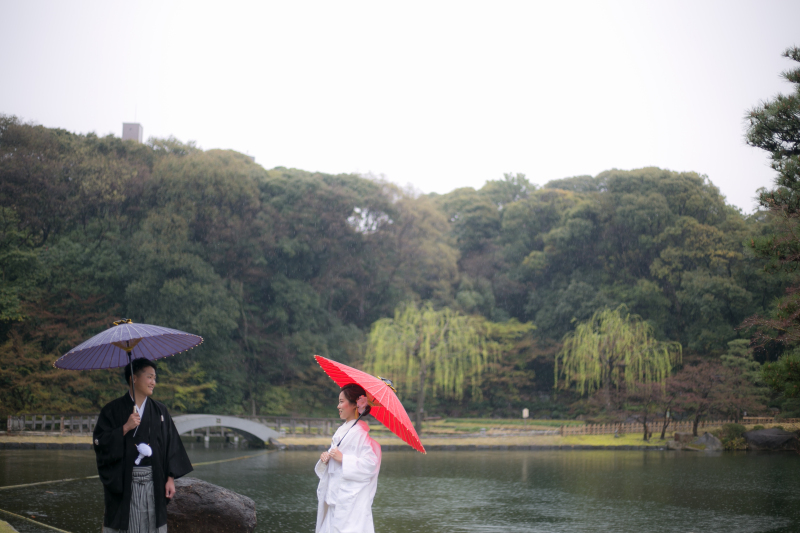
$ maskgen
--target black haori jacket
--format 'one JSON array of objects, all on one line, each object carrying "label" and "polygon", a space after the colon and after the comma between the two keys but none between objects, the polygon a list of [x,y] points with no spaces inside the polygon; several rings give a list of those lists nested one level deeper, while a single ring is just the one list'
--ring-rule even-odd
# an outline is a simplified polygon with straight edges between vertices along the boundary
[{"label": "black haori jacket", "polygon": [[[104,526],[115,529],[127,530],[129,524],[132,472],[138,454],[133,437],[134,431],[130,431],[123,436],[123,426],[133,411],[134,402],[128,393],[109,403],[102,409],[93,433],[93,441],[99,476],[104,488]],[[165,482],[170,476],[176,479],[189,473],[193,469],[174,424],[165,406],[161,403],[148,398],[139,431],[148,430],[152,453],[151,459],[157,528],[166,524],[166,505]]]}]

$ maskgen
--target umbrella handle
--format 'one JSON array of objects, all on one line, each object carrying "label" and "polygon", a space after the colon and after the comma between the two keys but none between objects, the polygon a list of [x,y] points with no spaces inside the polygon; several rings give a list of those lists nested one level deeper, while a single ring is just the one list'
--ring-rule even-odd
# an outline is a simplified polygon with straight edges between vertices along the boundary
[{"label": "umbrella handle", "polygon": [[132,349],[126,351],[129,360],[130,370],[131,370],[130,374],[129,385],[130,393],[134,403],[134,412],[137,412],[137,406],[136,401],[135,390],[133,386],[133,379],[132,356]]}]

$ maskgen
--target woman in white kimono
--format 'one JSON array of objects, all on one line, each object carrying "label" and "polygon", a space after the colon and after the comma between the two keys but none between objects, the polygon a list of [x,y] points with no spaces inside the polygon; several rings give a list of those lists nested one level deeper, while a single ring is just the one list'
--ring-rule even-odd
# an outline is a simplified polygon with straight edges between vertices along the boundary
[{"label": "woman in white kimono", "polygon": [[381,459],[381,446],[370,437],[368,424],[359,418],[367,415],[370,410],[364,389],[359,385],[352,383],[342,388],[339,397],[338,409],[340,418],[346,420],[333,436],[331,448],[321,454],[315,470],[320,479],[317,494],[319,501],[315,533],[374,533],[371,505],[376,491]]}]

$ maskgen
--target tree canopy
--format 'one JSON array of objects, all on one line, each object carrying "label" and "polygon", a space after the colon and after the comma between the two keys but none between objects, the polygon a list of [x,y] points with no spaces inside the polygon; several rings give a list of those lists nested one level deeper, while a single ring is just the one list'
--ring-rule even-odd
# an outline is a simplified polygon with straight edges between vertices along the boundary
[{"label": "tree canopy", "polygon": [[[749,216],[729,205],[707,176],[649,168],[566,178],[538,186],[521,174],[508,174],[477,189],[461,188],[446,194],[421,195],[369,176],[325,174],[285,168],[264,169],[242,154],[228,150],[204,150],[171,138],[138,143],[25,124],[14,117],[1,116],[0,131],[0,411],[93,410],[121,392],[122,378],[111,372],[62,373],[49,366],[54,359],[121,316],[202,334],[207,341],[190,355],[170,359],[161,372],[165,398],[175,410],[273,414],[324,413],[336,388],[313,364],[313,354],[363,366],[371,332],[411,309],[449,312],[473,329],[482,364],[443,374],[436,393],[425,400],[426,409],[453,413],[506,415],[528,406],[535,416],[569,416],[579,394],[552,388],[555,360],[565,336],[600,312],[624,305],[641,320],[651,342],[678,342],[685,354],[714,360],[726,353],[730,342],[748,338],[749,332],[736,329],[746,316],[768,315],[790,282],[790,274],[766,272],[751,246],[776,233],[777,221],[761,212]],[[391,377],[401,382],[419,369],[406,367]],[[757,363],[775,359],[776,351],[757,352]],[[410,410],[422,405],[411,393],[402,399]]]},{"label": "tree canopy", "polygon": [[675,365],[680,362],[681,348],[680,343],[659,341],[654,338],[652,326],[637,316],[632,316],[623,305],[613,310],[607,309],[596,312],[589,321],[578,324],[574,331],[565,335],[562,349],[557,358],[555,368],[557,386],[560,375],[564,377],[563,387],[568,387],[574,384],[577,391],[582,394],[602,389],[607,398],[606,403],[610,405],[609,395],[612,387],[619,390],[621,386],[631,390],[638,384],[658,384],[664,387]]},{"label": "tree canopy", "polygon": [[[754,329],[756,344],[763,349],[776,345],[789,350],[776,362],[768,362],[764,367],[764,377],[773,390],[782,395],[772,404],[789,408],[788,416],[800,414],[800,405],[796,400],[800,386],[797,368],[797,347],[800,342],[800,287],[795,279],[800,261],[800,240],[797,235],[800,224],[800,67],[796,66],[781,75],[794,86],[790,94],[780,94],[768,101],[763,102],[749,111],[746,118],[749,124],[746,136],[747,143],[770,153],[772,167],[777,172],[773,189],[760,191],[759,199],[761,206],[767,210],[770,224],[750,240],[750,247],[756,255],[766,260],[765,271],[778,275],[789,276],[792,282],[781,299],[772,307],[747,319],[745,325]],[[782,54],[796,63],[800,63],[800,47],[790,47]]]},{"label": "tree canopy", "polygon": [[506,325],[488,323],[485,319],[467,316],[445,307],[436,311],[430,301],[420,306],[414,303],[407,303],[398,307],[393,318],[383,318],[374,323],[369,334],[366,356],[366,368],[373,373],[393,376],[397,385],[406,392],[415,392],[417,400],[416,430],[421,433],[426,392],[429,387],[435,395],[460,399],[464,396],[465,388],[469,385],[474,398],[479,399],[481,394],[479,386],[482,372],[487,363],[501,356],[509,340],[514,341],[532,329],[530,325],[517,324],[515,320]]}]

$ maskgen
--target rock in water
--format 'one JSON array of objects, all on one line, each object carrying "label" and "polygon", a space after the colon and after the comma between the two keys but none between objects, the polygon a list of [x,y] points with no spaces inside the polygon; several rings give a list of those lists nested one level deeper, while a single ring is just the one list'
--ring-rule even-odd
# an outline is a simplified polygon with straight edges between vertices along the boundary
[{"label": "rock in water", "polygon": [[254,500],[232,491],[195,478],[186,477],[175,480],[176,494],[167,507],[167,530],[171,533],[252,533],[256,526],[256,513]]},{"label": "rock in water", "polygon": [[692,441],[691,445],[695,447],[701,448],[707,451],[719,451],[723,450],[723,446],[721,441],[716,437],[707,432],[706,431],[703,435],[698,437]]},{"label": "rock in water", "polygon": [[800,442],[798,439],[797,434],[774,428],[769,429],[748,431],[743,434],[743,436],[748,445],[748,449],[755,450],[769,450],[773,451],[792,450],[798,450],[800,447]]}]

